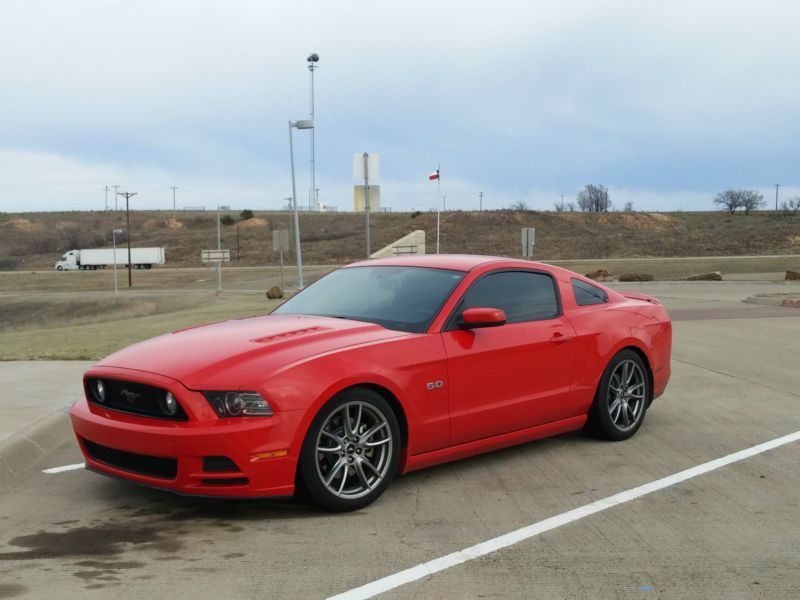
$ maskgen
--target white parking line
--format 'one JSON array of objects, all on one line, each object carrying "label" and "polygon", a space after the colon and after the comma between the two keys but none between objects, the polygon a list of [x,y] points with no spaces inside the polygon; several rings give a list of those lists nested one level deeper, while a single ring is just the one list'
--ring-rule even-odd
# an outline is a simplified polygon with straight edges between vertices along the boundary
[{"label": "white parking line", "polygon": [[43,470],[42,472],[48,474],[55,474],[68,471],[80,469],[84,468],[85,463],[79,463],[56,467]]},{"label": "white parking line", "polygon": [[800,440],[800,431],[795,432],[687,469],[674,474],[616,494],[524,527],[475,545],[409,568],[331,597],[327,600],[363,600],[418,580],[449,568],[483,556],[518,543],[559,527],[644,496],[784,445]]}]

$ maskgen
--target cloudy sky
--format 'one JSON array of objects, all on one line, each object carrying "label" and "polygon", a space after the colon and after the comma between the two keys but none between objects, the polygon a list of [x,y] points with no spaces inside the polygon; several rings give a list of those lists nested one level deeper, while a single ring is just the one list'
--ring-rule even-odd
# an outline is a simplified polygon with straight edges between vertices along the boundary
[{"label": "cloudy sky", "polygon": [[[396,210],[430,208],[436,204],[436,189],[426,176],[440,164],[448,208],[477,208],[478,192],[485,192],[485,207],[498,208],[521,200],[536,208],[550,209],[563,193],[569,201],[586,182],[606,184],[616,207],[633,200],[635,208],[651,210],[709,209],[715,192],[734,187],[758,188],[774,203],[774,183],[782,183],[781,197],[800,193],[800,34],[800,5],[790,1],[492,1],[227,1],[0,0],[0,211],[103,209],[105,184],[140,192],[135,204],[143,208],[171,208],[173,185],[178,186],[178,205],[277,209],[291,193],[287,120],[308,118],[309,86],[306,56],[316,50],[321,58],[316,76],[317,180],[321,200],[348,210],[352,205],[352,154],[366,151],[380,154],[382,202]],[[309,134],[295,132],[299,197],[306,202],[309,188]]]}]

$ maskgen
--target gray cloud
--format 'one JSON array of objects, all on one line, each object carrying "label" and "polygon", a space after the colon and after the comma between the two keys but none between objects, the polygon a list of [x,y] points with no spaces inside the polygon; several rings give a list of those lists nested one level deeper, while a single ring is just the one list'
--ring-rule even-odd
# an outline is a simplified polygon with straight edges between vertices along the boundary
[{"label": "gray cloud", "polygon": [[[321,199],[344,208],[351,202],[351,155],[364,150],[381,153],[383,202],[398,209],[430,206],[433,193],[425,175],[442,163],[442,189],[454,207],[471,208],[482,189],[494,207],[523,198],[543,209],[589,182],[602,182],[620,197],[636,197],[641,208],[708,208],[716,190],[737,186],[768,188],[775,181],[790,185],[798,158],[800,79],[795,64],[800,42],[794,30],[800,10],[791,2],[371,2],[316,3],[39,1],[5,2],[0,27],[0,78],[6,91],[0,101],[0,208],[7,210],[99,207],[104,184],[122,183],[140,190],[140,203],[171,204],[168,185],[178,185],[210,205],[218,201],[257,208],[278,208],[289,191],[286,121],[308,112],[308,77],[304,58],[313,49],[322,56],[317,77],[317,154]],[[299,189],[307,188],[307,135],[297,132]]]}]

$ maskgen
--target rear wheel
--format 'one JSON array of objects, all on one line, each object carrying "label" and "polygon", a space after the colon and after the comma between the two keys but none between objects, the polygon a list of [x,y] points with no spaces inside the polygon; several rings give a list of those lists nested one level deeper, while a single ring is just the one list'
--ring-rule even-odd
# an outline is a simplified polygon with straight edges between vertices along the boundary
[{"label": "rear wheel", "polygon": [[590,411],[588,424],[591,431],[604,438],[616,441],[631,438],[642,425],[651,392],[649,379],[645,363],[637,353],[631,350],[623,350],[614,357],[606,368],[597,390],[593,405]]},{"label": "rear wheel", "polygon": [[364,388],[352,388],[337,395],[323,407],[314,419],[307,433],[301,453],[299,468],[299,478],[307,495],[318,505],[331,511],[347,511],[364,507],[378,498],[386,488],[397,470],[401,442],[399,426],[395,414],[385,399],[374,391]]}]

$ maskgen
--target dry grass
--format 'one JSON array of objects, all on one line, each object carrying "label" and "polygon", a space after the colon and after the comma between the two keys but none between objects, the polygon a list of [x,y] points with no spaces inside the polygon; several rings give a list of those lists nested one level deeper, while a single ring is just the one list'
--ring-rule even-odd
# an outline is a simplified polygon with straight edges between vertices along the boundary
[{"label": "dry grass", "polygon": [[607,269],[614,279],[624,273],[643,273],[652,274],[655,280],[681,280],[692,274],[719,271],[724,275],[765,273],[777,273],[776,278],[782,279],[785,270],[800,267],[800,257],[788,258],[763,258],[719,257],[717,258],[687,259],[637,259],[574,261],[550,261],[554,264],[581,273],[588,273],[600,269]]},{"label": "dry grass", "polygon": [[97,296],[88,298],[81,295],[72,294],[59,296],[23,295],[0,298],[0,310],[4,316],[0,324],[0,332],[37,328],[68,327],[89,323],[98,323],[128,319],[134,319],[157,314],[163,314],[196,307],[199,301],[208,302],[205,297],[178,296],[172,295],[134,296]]},{"label": "dry grass", "polygon": [[[178,308],[171,298],[164,301],[152,300],[155,312],[144,315],[118,318],[116,300],[111,296],[104,307],[104,301],[98,301],[103,313],[101,320],[79,324],[61,324],[57,319],[40,324],[32,323],[16,329],[0,331],[0,360],[97,360],[117,350],[139,341],[186,327],[223,320],[265,314],[277,305],[279,301],[269,301],[262,295],[248,294],[215,296],[196,294],[192,297],[192,307]],[[65,308],[63,299],[57,298],[52,301],[53,307],[45,308],[46,300],[42,300],[38,307],[53,317]]]}]

